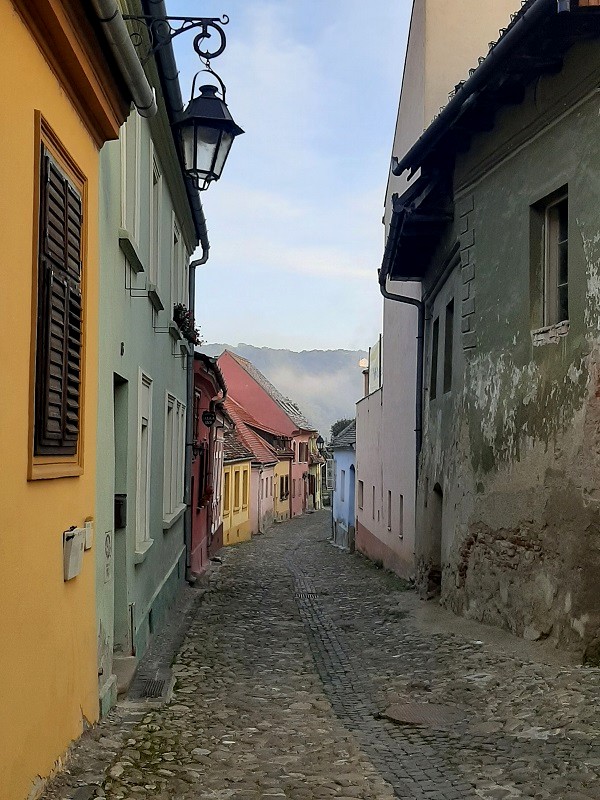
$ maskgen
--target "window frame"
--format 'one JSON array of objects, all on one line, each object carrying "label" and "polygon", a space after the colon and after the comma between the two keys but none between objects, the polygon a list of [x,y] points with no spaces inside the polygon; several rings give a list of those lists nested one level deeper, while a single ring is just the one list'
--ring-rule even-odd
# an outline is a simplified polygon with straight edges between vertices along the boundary
[{"label": "window frame", "polygon": [[440,318],[438,314],[433,321],[432,330],[431,350],[430,371],[429,394],[429,400],[432,401],[437,398],[437,391],[439,359],[439,336]]},{"label": "window frame", "polygon": [[[32,279],[30,358],[29,416],[27,480],[34,480],[81,476],[84,471],[86,368],[86,328],[89,218],[88,207],[88,179],[42,114],[36,110],[34,120],[34,185],[32,210],[33,216]],[[75,454],[66,455],[35,455],[36,373],[36,361],[38,337],[39,277],[40,243],[40,203],[42,184],[42,147],[46,150],[80,195],[82,220],[80,252],[81,268],[80,284],[81,302],[81,328],[78,441]]]},{"label": "window frame", "polygon": [[[530,287],[531,309],[531,327],[534,332],[569,324],[569,197],[568,184],[566,184],[530,206]],[[551,241],[552,231],[560,231],[560,220],[556,222],[550,219],[552,212],[566,202],[566,239],[562,242],[566,247],[566,281],[559,285],[560,275],[560,268],[558,252],[561,242]],[[567,318],[560,319],[558,303],[559,293],[559,286],[566,287]]]},{"label": "window frame", "polygon": [[[153,542],[151,535],[151,485],[152,463],[152,416],[153,382],[152,378],[140,369],[138,381],[136,463],[137,478],[136,483],[135,549],[136,553],[143,553]],[[142,467],[144,432],[145,427],[147,443],[145,454],[145,487],[141,487],[144,474]],[[144,416],[144,386],[148,391],[148,400],[147,417]],[[143,519],[145,523],[142,531],[141,500],[145,496],[145,514]],[[146,418],[146,425],[142,424]]]},{"label": "window frame", "polygon": [[363,511],[364,495],[364,482],[359,479],[358,481],[357,502],[358,508]]},{"label": "window frame", "polygon": [[[168,525],[176,519],[185,508],[184,496],[185,442],[186,405],[168,390],[165,394],[164,437],[163,505],[163,524]],[[199,490],[203,488],[199,486]]]},{"label": "window frame", "polygon": [[163,195],[163,175],[160,163],[153,146],[150,147],[150,179],[149,248],[148,283],[160,289],[160,261],[162,242],[161,230]]}]

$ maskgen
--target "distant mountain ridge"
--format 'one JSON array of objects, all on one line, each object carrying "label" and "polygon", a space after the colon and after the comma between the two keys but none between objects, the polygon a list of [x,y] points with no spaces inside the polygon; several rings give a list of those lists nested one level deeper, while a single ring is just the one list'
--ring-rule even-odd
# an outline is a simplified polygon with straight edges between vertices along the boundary
[{"label": "distant mountain ridge", "polygon": [[204,353],[211,356],[218,356],[226,349],[251,361],[279,391],[299,406],[304,415],[319,431],[324,438],[328,440],[332,423],[342,418],[355,418],[355,404],[362,396],[362,370],[358,362],[368,356],[367,352],[348,350],[309,350],[298,352],[285,349],[258,347],[243,343],[237,345],[210,343],[198,348]]}]

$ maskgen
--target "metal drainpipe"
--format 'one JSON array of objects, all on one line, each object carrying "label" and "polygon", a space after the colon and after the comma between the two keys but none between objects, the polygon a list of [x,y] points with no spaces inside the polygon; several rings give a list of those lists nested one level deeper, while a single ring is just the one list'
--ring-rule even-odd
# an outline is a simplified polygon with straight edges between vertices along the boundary
[{"label": "metal drainpipe", "polygon": [[140,116],[148,118],[157,115],[157,106],[155,93],[146,76],[130,37],[127,27],[115,0],[92,0],[93,6],[100,21],[103,25],[106,38],[132,97],[133,101]]},{"label": "metal drainpipe", "polygon": [[[185,468],[184,479],[185,491],[184,536],[186,551],[186,580],[191,584],[196,583],[191,571],[192,521],[192,508],[191,485],[193,450],[194,385],[194,357],[193,353],[187,357],[187,405],[186,428]],[[193,318],[195,309],[195,272],[197,267],[203,265],[208,260],[209,252],[205,250],[201,259],[189,262],[189,309]]]},{"label": "metal drainpipe", "polygon": [[412,297],[394,294],[388,291],[383,284],[380,284],[380,291],[384,298],[398,302],[414,306],[418,309],[417,355],[416,393],[415,414],[416,454],[415,471],[418,479],[418,464],[422,443],[422,424],[423,410],[422,406],[423,390],[424,348],[424,333],[425,307],[423,301]]}]

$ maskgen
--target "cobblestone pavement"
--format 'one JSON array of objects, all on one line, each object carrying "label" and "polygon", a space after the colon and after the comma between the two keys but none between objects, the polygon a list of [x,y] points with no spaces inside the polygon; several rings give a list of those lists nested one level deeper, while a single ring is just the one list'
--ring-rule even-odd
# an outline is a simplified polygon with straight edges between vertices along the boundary
[{"label": "cobblestone pavement", "polygon": [[[327,543],[331,519],[325,511],[280,524],[265,535],[225,552],[224,563],[200,605],[173,667],[176,679],[173,701],[160,707],[138,702],[123,703],[75,746],[69,768],[48,788],[43,800],[150,798],[161,800],[265,800],[278,797],[293,800],[414,798],[418,800],[512,800],[516,798],[600,800],[600,720],[598,709],[600,670],[584,668],[540,644],[525,643],[501,632],[452,617],[433,603],[421,604],[402,582],[358,556],[344,554]],[[416,722],[429,710],[430,724],[399,724],[392,720],[412,714]]]}]

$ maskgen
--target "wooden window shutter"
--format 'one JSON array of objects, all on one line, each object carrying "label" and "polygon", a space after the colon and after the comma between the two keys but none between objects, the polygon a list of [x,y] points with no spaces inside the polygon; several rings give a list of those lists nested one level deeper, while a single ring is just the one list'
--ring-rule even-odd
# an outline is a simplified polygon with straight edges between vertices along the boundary
[{"label": "wooden window shutter", "polygon": [[38,321],[36,351],[35,424],[34,455],[73,455],[77,453],[80,413],[82,326],[81,265],[82,227],[82,197],[47,152],[43,149],[40,191],[40,233],[38,279]]}]

